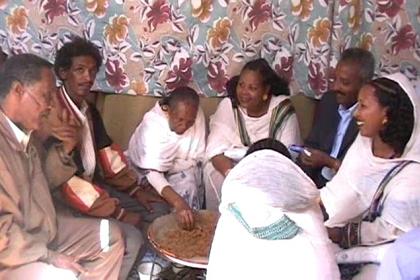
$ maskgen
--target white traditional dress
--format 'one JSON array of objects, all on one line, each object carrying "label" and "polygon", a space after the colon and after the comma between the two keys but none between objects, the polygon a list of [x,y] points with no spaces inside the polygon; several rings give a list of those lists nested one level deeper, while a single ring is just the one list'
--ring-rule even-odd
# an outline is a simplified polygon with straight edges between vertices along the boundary
[{"label": "white traditional dress", "polygon": [[[355,141],[348,151],[337,174],[321,191],[321,199],[329,216],[325,224],[329,227],[340,227],[353,222],[359,223],[358,228],[358,239],[361,246],[342,251],[337,256],[339,262],[374,262],[379,263],[387,249],[388,245],[381,245],[394,240],[402,234],[420,225],[420,179],[419,175],[420,165],[420,141],[419,137],[420,129],[420,94],[416,93],[412,85],[404,75],[398,73],[384,77],[399,83],[411,100],[414,110],[414,128],[410,139],[405,148],[401,157],[392,159],[385,159],[377,157],[372,153],[372,140],[359,134]],[[370,207],[379,185],[388,172],[403,161],[413,161],[407,165],[387,183],[380,203],[381,214],[372,221],[362,221]],[[365,273],[371,273],[369,277],[374,277],[377,266],[366,266],[365,272],[362,270],[361,276]]]},{"label": "white traditional dress", "polygon": [[[235,160],[240,160],[241,154],[237,158],[234,154],[238,151],[245,151],[249,145],[246,145],[241,137],[241,131],[238,119],[232,106],[232,102],[229,98],[225,98],[220,103],[215,113],[210,120],[210,133],[207,140],[206,157],[207,162],[204,169],[204,180],[206,191],[206,209],[216,210],[220,202],[221,188],[224,178],[213,166],[210,160],[217,155],[222,154]],[[298,121],[295,113],[287,114],[284,119],[278,123],[279,127],[275,131],[274,135],[271,135],[274,119],[273,112],[277,112],[280,103],[288,99],[286,96],[272,96],[267,113],[260,117],[251,117],[247,115],[246,110],[238,106],[238,110],[242,118],[242,124],[248,135],[250,144],[254,143],[259,140],[272,136],[277,140],[288,146],[292,144],[301,144],[301,139]]]},{"label": "white traditional dress", "polygon": [[205,148],[205,121],[203,113],[199,108],[194,125],[187,130],[181,135],[177,134],[170,129],[167,114],[161,108],[158,101],[155,106],[148,112],[145,115],[143,120],[130,138],[128,150],[128,156],[131,163],[137,170],[140,178],[146,177],[148,181],[157,191],[160,195],[165,186],[170,186],[192,207],[196,209],[200,208],[202,201],[199,189],[201,185],[201,169],[200,164],[204,156]]},{"label": "white traditional dress", "polygon": [[270,150],[261,150],[248,155],[235,166],[226,178],[222,190],[222,201],[219,208],[221,215],[218,222],[211,250],[207,272],[207,280],[231,279],[306,279],[339,279],[339,273],[332,250],[332,244],[327,235],[320,209],[317,203],[319,192],[309,177],[289,159],[277,152]]},{"label": "white traditional dress", "polygon": [[377,279],[382,280],[397,280],[416,279],[420,279],[420,228],[416,228],[401,236],[394,242],[386,253],[382,261],[378,272]]}]

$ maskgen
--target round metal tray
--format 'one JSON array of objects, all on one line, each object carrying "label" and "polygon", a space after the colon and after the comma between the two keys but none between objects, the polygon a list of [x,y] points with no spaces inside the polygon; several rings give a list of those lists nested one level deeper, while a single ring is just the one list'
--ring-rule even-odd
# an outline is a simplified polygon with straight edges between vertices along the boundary
[{"label": "round metal tray", "polygon": [[[157,218],[153,221],[148,230],[148,238],[153,247],[162,255],[167,258],[171,261],[179,264],[191,267],[206,269],[208,262],[208,256],[206,257],[199,256],[190,258],[185,258],[181,257],[174,252],[171,252],[165,249],[160,245],[165,238],[167,232],[174,229],[180,228],[177,223],[175,214],[174,213]],[[216,212],[205,210],[200,210],[195,213],[195,215],[204,215],[214,217],[216,223],[219,216],[220,215]]]}]

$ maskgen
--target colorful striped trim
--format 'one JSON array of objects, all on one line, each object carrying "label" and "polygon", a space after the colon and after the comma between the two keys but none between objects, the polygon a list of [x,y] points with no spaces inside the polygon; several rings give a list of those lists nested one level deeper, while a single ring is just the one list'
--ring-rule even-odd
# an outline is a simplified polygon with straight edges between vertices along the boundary
[{"label": "colorful striped trim", "polygon": [[294,221],[290,219],[287,215],[283,215],[279,220],[267,226],[263,227],[257,227],[253,228],[246,222],[241,213],[234,203],[228,204],[228,209],[234,216],[243,227],[252,235],[256,238],[260,239],[269,240],[278,240],[291,239],[297,235],[301,230]]},{"label": "colorful striped trim", "polygon": [[[270,122],[269,133],[268,137],[274,139],[276,135],[278,130],[286,119],[295,111],[293,105],[288,98],[281,102],[272,110]],[[244,121],[241,113],[238,107],[233,105],[233,102],[232,106],[236,123],[237,123],[239,131],[239,135],[242,143],[245,146],[249,146],[252,144],[248,135]]]}]

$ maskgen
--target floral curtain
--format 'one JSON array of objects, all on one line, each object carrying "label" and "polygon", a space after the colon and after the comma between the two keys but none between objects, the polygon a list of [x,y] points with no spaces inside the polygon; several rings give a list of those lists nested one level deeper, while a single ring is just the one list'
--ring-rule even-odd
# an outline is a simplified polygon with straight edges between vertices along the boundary
[{"label": "floral curtain", "polygon": [[380,76],[398,71],[403,72],[406,76],[412,80],[419,80],[420,66],[420,1],[390,0],[341,0],[335,2],[334,13],[334,23],[332,41],[331,45],[334,52],[334,57],[331,64],[334,69],[339,54],[342,50],[351,46],[358,46],[369,50],[374,54],[376,61],[376,75]]},{"label": "floral curtain", "polygon": [[0,46],[6,54],[32,52],[53,61],[56,49],[76,35],[89,39],[100,48],[105,63],[98,75],[95,87],[101,91],[145,95],[162,95],[180,85],[190,85],[206,96],[225,95],[224,85],[231,76],[236,75],[247,61],[260,57],[266,58],[275,70],[290,81],[294,92],[302,91],[308,95],[317,97],[328,89],[331,74],[343,49],[352,46],[359,46],[372,50],[377,60],[377,75],[400,70],[412,79],[419,79],[420,63],[420,4],[418,0],[273,0],[101,0],[0,0]]}]

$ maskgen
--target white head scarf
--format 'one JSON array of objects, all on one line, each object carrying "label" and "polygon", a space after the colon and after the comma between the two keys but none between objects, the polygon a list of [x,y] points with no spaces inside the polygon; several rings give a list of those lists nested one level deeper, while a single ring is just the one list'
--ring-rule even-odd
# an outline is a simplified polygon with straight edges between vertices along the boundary
[{"label": "white head scarf", "polygon": [[278,152],[267,149],[254,152],[241,160],[229,174],[225,180],[222,191],[223,203],[237,202],[248,203],[257,204],[261,204],[288,211],[295,212],[303,210],[311,206],[319,195],[319,193],[312,180],[295,164],[289,159]]},{"label": "white head scarf", "polygon": [[[275,151],[269,150],[259,150],[247,156],[236,165],[225,179],[222,189],[222,201],[219,209],[221,213],[212,245],[207,272],[207,279],[275,279],[279,278],[288,279],[329,279],[339,279],[339,273],[323,221],[321,212],[317,203],[319,192],[315,185],[305,173],[288,158]],[[232,204],[236,206],[247,225],[254,229],[268,228],[282,217],[287,216],[300,228],[299,234],[290,239],[268,240],[255,237],[229,209]],[[303,264],[306,269],[301,269]]]},{"label": "white head scarf", "polygon": [[[385,190],[386,202],[382,214],[382,218],[402,230],[406,231],[414,225],[420,225],[420,215],[415,211],[420,211],[420,178],[417,173],[420,161],[420,140],[419,136],[420,130],[420,97],[409,80],[401,72],[384,77],[398,83],[412,101],[414,116],[414,125],[412,134],[400,158],[386,159],[376,157],[372,152],[372,139],[359,135],[347,153],[337,174],[321,191],[321,199],[329,215],[329,219],[325,224],[330,227],[342,225],[365,212],[370,205],[374,194],[381,181],[390,169],[403,160],[411,160],[417,163],[410,164],[389,182]],[[413,217],[407,217],[407,213],[413,212]]]},{"label": "white head scarf", "polygon": [[[240,206],[242,214],[247,218],[249,222],[255,226],[262,226],[274,221],[268,218],[268,213],[275,213],[272,219],[277,219],[281,216],[283,212],[299,212],[311,207],[319,196],[319,192],[310,178],[296,165],[291,160],[277,152],[272,150],[264,149],[266,150],[257,151],[247,156],[236,165],[225,179],[222,189],[222,202],[220,208],[220,212],[224,211],[229,204],[234,203]],[[260,219],[263,216],[267,217],[269,220]],[[254,219],[258,224],[253,223]]]},{"label": "white head scarf", "polygon": [[185,170],[197,165],[197,162],[201,161],[204,156],[205,146],[205,122],[204,115],[200,107],[199,109],[194,124],[181,135],[177,134],[170,129],[167,114],[162,109],[158,101],[155,106],[145,114],[143,120],[136,129],[130,139],[127,153],[130,160],[137,167],[143,169],[152,169],[161,172],[165,172],[170,171],[174,173]]},{"label": "white head scarf", "polygon": [[398,83],[400,86],[406,93],[412,102],[414,115],[414,125],[412,134],[409,141],[406,146],[402,155],[399,159],[406,160],[412,160],[418,162],[420,162],[420,108],[420,88],[415,89],[413,85],[402,73],[396,73],[385,77],[394,81]]}]

